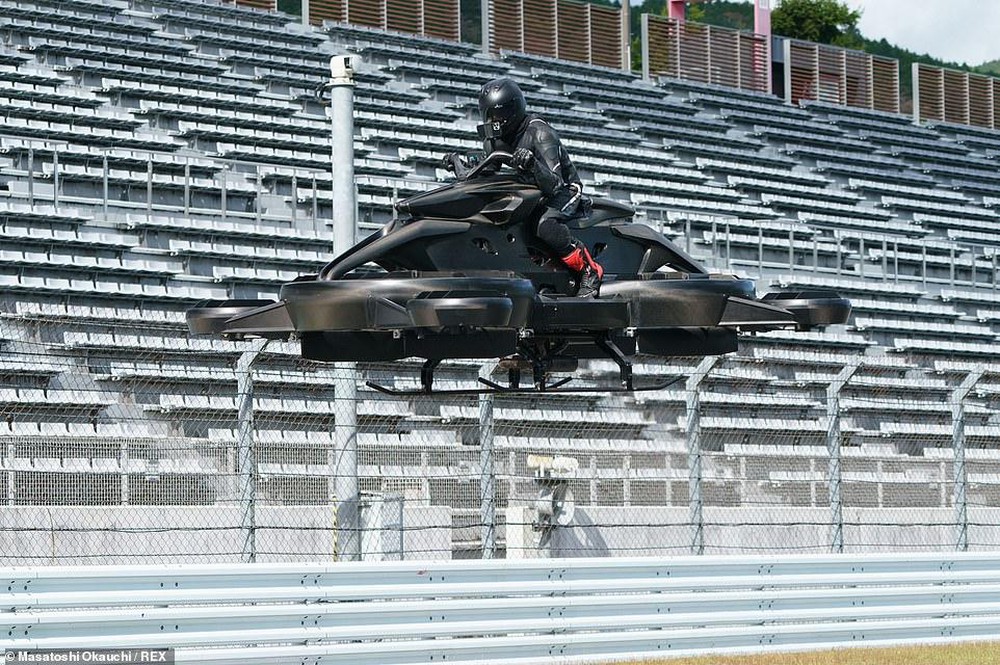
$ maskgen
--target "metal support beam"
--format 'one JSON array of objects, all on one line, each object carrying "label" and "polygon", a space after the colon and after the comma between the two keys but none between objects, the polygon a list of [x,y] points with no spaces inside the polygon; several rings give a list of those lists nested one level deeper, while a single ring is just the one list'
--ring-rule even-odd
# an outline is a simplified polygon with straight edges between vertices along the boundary
[{"label": "metal support beam", "polygon": [[841,392],[860,367],[862,360],[861,356],[856,356],[849,364],[845,365],[827,387],[827,432],[829,501],[831,512],[831,552],[842,553],[844,548],[843,535],[843,511],[841,487],[842,476],[841,461],[841,429],[839,401]]},{"label": "metal support beam", "polygon": [[960,551],[968,551],[967,477],[965,435],[965,401],[984,374],[984,369],[976,369],[968,374],[961,384],[952,393],[952,431],[954,459],[953,466],[953,481],[954,493],[953,502],[955,513],[956,549]]},{"label": "metal support beam", "polygon": [[700,414],[700,385],[713,369],[719,360],[718,356],[710,356],[703,359],[695,370],[689,377],[685,385],[686,393],[687,437],[689,476],[689,523],[692,531],[691,552],[699,555],[704,553],[704,528],[702,491],[702,462]]},{"label": "metal support beam", "polygon": [[652,82],[652,76],[650,62],[649,37],[649,14],[643,13],[640,18],[640,39],[642,70],[642,79],[647,82]]},{"label": "metal support beam", "polygon": [[[333,500],[336,512],[336,556],[343,560],[359,560],[361,556],[361,544],[359,504],[360,499],[357,454],[357,371],[354,363],[339,363],[334,386],[336,403],[333,459],[329,462],[333,475]],[[337,257],[354,245],[356,233],[356,191],[354,179],[354,72],[360,60],[356,55],[339,55],[331,58],[332,174],[333,184],[333,253]]]},{"label": "metal support beam", "polygon": [[754,12],[755,24],[754,32],[765,37],[765,45],[763,57],[764,61],[764,75],[766,79],[766,89],[769,94],[773,92],[772,69],[773,64],[771,52],[772,42],[771,7],[771,0],[755,0],[755,10]]},{"label": "metal support beam", "polygon": [[784,65],[783,70],[784,100],[788,104],[792,104],[792,78],[791,55],[791,40],[786,38],[782,40],[782,46],[783,52],[782,56]]},{"label": "metal support beam", "polygon": [[491,32],[491,9],[493,4],[491,0],[481,0],[480,4],[481,22],[481,44],[482,54],[486,56],[490,56],[492,47]]},{"label": "metal support beam", "polygon": [[253,341],[248,349],[241,354],[237,361],[235,371],[237,383],[237,393],[238,411],[236,448],[239,495],[239,504],[242,510],[241,521],[242,547],[241,556],[242,562],[256,562],[256,489],[257,479],[254,444],[254,411],[253,406],[254,392],[252,368],[269,340],[259,339]]},{"label": "metal support beam", "polygon": [[356,225],[356,188],[354,178],[354,72],[360,61],[357,55],[339,55],[331,58],[331,79],[330,83],[332,128],[333,236],[333,250],[336,256],[351,248],[355,244]]},{"label": "metal support beam", "polygon": [[[482,559],[492,559],[495,555],[495,532],[496,528],[495,511],[495,482],[493,462],[494,452],[494,395],[490,393],[481,393],[479,399],[480,484],[480,510]],[[480,368],[479,378],[489,380],[497,363],[487,363]]]},{"label": "metal support beam", "polygon": [[630,2],[624,2],[621,6],[622,51],[622,60],[621,65],[623,70],[627,72],[631,72],[631,33]]}]

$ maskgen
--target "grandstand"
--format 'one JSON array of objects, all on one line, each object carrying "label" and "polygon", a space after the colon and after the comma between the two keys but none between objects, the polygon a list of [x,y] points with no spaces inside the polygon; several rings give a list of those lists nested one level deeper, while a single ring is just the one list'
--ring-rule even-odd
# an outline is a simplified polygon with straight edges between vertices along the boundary
[{"label": "grandstand", "polygon": [[[976,520],[967,545],[980,548],[998,542],[1000,431],[994,408],[1000,393],[1000,297],[997,275],[1000,133],[949,122],[915,124],[906,116],[817,100],[792,105],[772,94],[674,78],[647,79],[620,69],[513,51],[484,56],[481,46],[339,22],[310,26],[291,16],[206,0],[0,0],[0,105],[6,118],[0,139],[0,481],[6,488],[2,558],[9,563],[226,560],[245,555],[247,514],[241,480],[254,476],[256,558],[328,558],[335,549],[335,427],[348,405],[334,392],[339,369],[303,361],[294,342],[214,341],[188,337],[183,313],[200,299],[275,299],[282,283],[320,269],[331,256],[330,120],[315,91],[328,80],[331,55],[357,53],[355,163],[361,236],[392,220],[394,199],[431,188],[448,175],[438,166],[444,153],[477,149],[475,97],[482,81],[505,74],[519,81],[532,107],[557,125],[589,192],[633,204],[641,217],[711,268],[756,279],[759,290],[833,288],[855,302],[849,326],[823,332],[745,336],[739,352],[712,361],[702,382],[636,395],[496,396],[493,403],[498,547],[502,551],[513,511],[532,506],[538,488],[525,462],[530,452],[565,454],[580,461],[571,485],[581,515],[608,532],[606,551],[642,554],[691,551],[687,510],[696,495],[705,507],[707,551],[828,550],[832,400],[836,398],[840,483],[850,548],[949,547],[958,471]],[[416,381],[418,364],[361,367],[357,405],[360,484],[378,510],[371,523],[403,540],[378,550],[387,556],[480,556],[480,402],[466,397],[390,398],[365,386],[363,378],[389,385]],[[440,370],[443,381],[474,383],[480,366],[456,362]],[[648,374],[697,374],[700,359],[641,367]],[[595,361],[584,368],[584,380],[612,375],[611,364]],[[958,391],[965,450],[953,452]],[[696,423],[701,439],[697,456],[686,443]],[[911,532],[935,524],[934,536],[920,543]],[[386,506],[391,499],[405,505],[398,522]],[[245,456],[249,409],[255,448]],[[842,390],[830,391],[849,366]]]}]

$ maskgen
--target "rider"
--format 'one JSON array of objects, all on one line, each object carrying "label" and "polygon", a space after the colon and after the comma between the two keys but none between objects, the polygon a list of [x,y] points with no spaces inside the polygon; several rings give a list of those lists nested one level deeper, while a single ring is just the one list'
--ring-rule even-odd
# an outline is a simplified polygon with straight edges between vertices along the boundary
[{"label": "rider", "polygon": [[535,230],[536,234],[570,270],[578,275],[577,297],[597,297],[604,270],[592,257],[585,244],[573,238],[565,222],[581,212],[588,200],[582,196],[582,184],[570,159],[555,130],[537,114],[527,114],[525,97],[516,82],[506,76],[492,80],[483,85],[479,97],[479,108],[483,123],[479,128],[487,155],[498,150],[512,153],[512,165],[541,190],[545,207]]}]

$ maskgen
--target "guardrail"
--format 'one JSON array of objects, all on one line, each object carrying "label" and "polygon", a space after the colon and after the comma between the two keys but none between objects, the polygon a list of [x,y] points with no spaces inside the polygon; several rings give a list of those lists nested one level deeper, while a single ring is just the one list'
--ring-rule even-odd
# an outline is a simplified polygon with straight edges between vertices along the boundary
[{"label": "guardrail", "polygon": [[8,633],[0,642],[2,651],[68,649],[173,648],[177,663],[370,663],[483,662],[564,662],[733,651],[743,652],[996,638],[1000,631],[1000,552],[863,555],[835,555],[454,561],[312,564],[262,564],[16,568],[0,569],[8,584],[0,601]]}]

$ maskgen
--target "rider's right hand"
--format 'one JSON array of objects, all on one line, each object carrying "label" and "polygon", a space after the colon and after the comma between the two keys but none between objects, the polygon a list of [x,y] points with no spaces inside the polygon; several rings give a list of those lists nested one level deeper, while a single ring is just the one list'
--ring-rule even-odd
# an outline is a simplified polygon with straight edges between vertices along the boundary
[{"label": "rider's right hand", "polygon": [[442,166],[446,171],[456,172],[456,162],[460,162],[460,157],[458,153],[453,152],[446,155],[442,158]]},{"label": "rider's right hand", "polygon": [[516,150],[511,157],[511,163],[518,171],[529,171],[534,167],[535,159],[534,155],[531,150],[522,147]]}]

